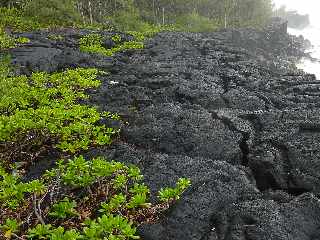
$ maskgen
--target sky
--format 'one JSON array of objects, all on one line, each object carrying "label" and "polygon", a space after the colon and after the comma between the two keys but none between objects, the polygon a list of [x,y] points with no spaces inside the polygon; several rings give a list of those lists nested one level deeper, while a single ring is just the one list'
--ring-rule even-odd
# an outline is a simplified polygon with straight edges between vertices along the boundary
[{"label": "sky", "polygon": [[320,12],[319,14],[320,8],[320,0],[273,0],[273,1],[277,7],[281,6],[282,5],[286,5],[288,10],[289,9],[296,10],[300,13],[304,14],[308,13],[309,14],[311,19],[311,23],[315,25],[320,25]]}]

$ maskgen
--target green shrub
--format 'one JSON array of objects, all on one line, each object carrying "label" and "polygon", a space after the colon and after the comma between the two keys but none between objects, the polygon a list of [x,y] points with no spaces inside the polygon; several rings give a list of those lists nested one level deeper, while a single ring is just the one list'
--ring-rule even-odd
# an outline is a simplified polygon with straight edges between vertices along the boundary
[{"label": "green shrub", "polygon": [[120,35],[116,34],[113,36],[111,37],[113,38],[111,38],[113,42],[117,44],[121,43],[122,39]]},{"label": "green shrub", "polygon": [[80,45],[80,51],[91,53],[96,53],[108,56],[112,56],[113,54],[113,52],[109,49],[104,48],[102,45],[103,41],[103,37],[99,34],[88,34],[80,39],[79,43]]},{"label": "green shrub", "polygon": [[[0,194],[8,189],[16,190],[18,186],[23,186],[24,191],[16,191],[8,197],[0,199],[3,214],[0,217],[0,229],[7,239],[13,236],[32,239],[50,239],[54,240],[69,239],[140,239],[136,232],[136,227],[141,224],[157,220],[164,211],[177,200],[190,185],[190,179],[179,179],[176,188],[166,188],[159,191],[159,203],[153,204],[149,202],[150,189],[142,182],[143,178],[139,168],[114,161],[109,161],[100,157],[86,161],[82,155],[66,161],[62,160],[58,161],[56,167],[48,171],[39,179],[23,183],[18,176],[14,176],[2,169],[0,175],[3,179],[14,177],[15,181],[6,181],[6,185],[2,184]],[[11,207],[15,209],[16,218],[12,219]],[[18,199],[13,206],[7,204],[13,202],[14,197]],[[28,219],[23,216],[37,216]],[[170,196],[162,193],[170,191]],[[31,193],[32,198],[28,197]]]},{"label": "green shrub", "polygon": [[18,223],[17,220],[9,218],[7,218],[4,223],[5,224],[0,225],[0,229],[3,233],[3,235],[5,238],[6,239],[11,239],[12,235],[16,233],[17,232],[19,232],[19,228],[21,224]]},{"label": "green shrub", "polygon": [[31,42],[30,41],[28,38],[22,37],[16,38],[16,39],[10,36],[4,31],[3,30],[0,25],[0,50],[3,50],[17,47],[18,46],[24,44]]},{"label": "green shrub", "polygon": [[69,216],[74,216],[78,214],[75,208],[77,205],[75,201],[70,201],[67,197],[57,203],[55,203],[52,207],[51,212],[50,210],[49,216],[53,216],[52,217],[64,219],[68,217]]},{"label": "green shrub", "polygon": [[24,199],[26,194],[40,194],[44,192],[45,190],[45,186],[41,181],[37,180],[32,181],[28,183],[23,183],[19,177],[11,174],[7,174],[4,169],[0,169],[0,174],[1,178],[0,183],[0,206],[1,208],[5,208],[7,207],[15,210]]},{"label": "green shrub", "polygon": [[[47,148],[54,147],[62,151],[74,153],[82,149],[87,149],[93,145],[101,145],[110,144],[112,136],[119,131],[97,123],[102,119],[113,119],[118,120],[118,116],[107,112],[100,113],[96,108],[78,104],[79,100],[88,98],[84,91],[91,88],[98,87],[101,83],[96,79],[98,72],[96,69],[76,69],[67,71],[60,73],[49,74],[42,72],[34,73],[29,77],[25,76],[7,77],[0,78],[0,141],[4,143],[5,148],[2,151],[2,159],[14,160],[22,156],[11,156],[12,150],[18,153],[17,149],[21,149],[33,155],[38,151],[43,151],[44,145]],[[10,154],[10,159],[6,156]],[[23,158],[27,158],[24,154]]]},{"label": "green shrub", "polygon": [[104,39],[100,34],[88,34],[80,39],[79,43],[80,47],[80,51],[91,53],[95,53],[104,55],[108,56],[112,56],[114,54],[118,52],[127,50],[132,49],[142,49],[144,46],[143,42],[137,41],[130,41],[121,43],[121,37],[117,35],[115,35],[111,38],[115,40],[116,46],[110,49],[106,49],[106,48],[102,46]]},{"label": "green shrub", "polygon": [[64,40],[64,37],[61,35],[50,34],[50,36],[49,34],[47,38],[51,40],[57,41],[61,41]]},{"label": "green shrub", "polygon": [[16,39],[15,38],[15,42],[18,44],[25,44],[30,42],[30,39],[29,39],[25,37],[20,37]]},{"label": "green shrub", "polygon": [[0,31],[0,50],[8,49],[10,48],[14,48],[16,45],[15,39],[9,36],[4,32],[1,32],[1,28]]},{"label": "green shrub", "polygon": [[9,75],[11,70],[10,66],[11,60],[10,55],[6,54],[1,55],[0,53],[0,79],[7,78]]}]

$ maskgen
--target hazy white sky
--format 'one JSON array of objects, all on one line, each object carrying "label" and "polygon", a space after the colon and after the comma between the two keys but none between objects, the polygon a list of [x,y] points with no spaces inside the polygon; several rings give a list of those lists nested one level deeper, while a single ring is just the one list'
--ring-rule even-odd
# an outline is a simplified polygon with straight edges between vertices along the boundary
[{"label": "hazy white sky", "polygon": [[301,13],[306,13],[310,14],[312,23],[318,25],[320,24],[320,0],[273,0],[276,5],[277,6],[286,5],[287,7],[287,9],[292,9],[296,10]]}]

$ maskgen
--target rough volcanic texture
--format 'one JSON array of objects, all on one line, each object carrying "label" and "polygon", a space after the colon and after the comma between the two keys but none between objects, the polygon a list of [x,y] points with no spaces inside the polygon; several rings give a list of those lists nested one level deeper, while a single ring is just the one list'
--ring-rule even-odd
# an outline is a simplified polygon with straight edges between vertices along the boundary
[{"label": "rough volcanic texture", "polygon": [[[320,150],[320,85],[313,75],[306,74],[294,68],[290,58],[302,56],[300,40],[287,35],[283,27],[261,31],[249,30],[226,30],[214,33],[160,33],[146,43],[145,49],[118,54],[112,58],[78,52],[77,40],[85,33],[70,30],[59,32],[66,38],[62,41],[54,41],[47,39],[49,32],[23,34],[32,40],[26,46],[11,51],[13,61],[21,73],[29,74],[36,70],[57,71],[70,67],[96,67],[111,74],[100,76],[103,83],[100,89],[91,92],[91,103],[103,109],[120,113],[126,123],[119,140],[109,147],[88,152],[88,156],[103,155],[109,158],[139,165],[143,171],[146,180],[154,193],[163,185],[172,184],[180,177],[191,177],[192,186],[175,206],[167,212],[160,224],[140,226],[139,230],[143,239],[148,240],[313,240],[320,239]],[[112,46],[112,41],[106,41],[106,45]],[[110,32],[103,35],[111,36]]]}]

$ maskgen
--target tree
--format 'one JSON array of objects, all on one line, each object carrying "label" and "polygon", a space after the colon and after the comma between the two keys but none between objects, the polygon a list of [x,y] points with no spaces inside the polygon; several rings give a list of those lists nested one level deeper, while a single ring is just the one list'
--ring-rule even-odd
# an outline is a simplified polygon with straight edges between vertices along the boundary
[{"label": "tree", "polygon": [[31,16],[41,23],[45,24],[54,25],[71,25],[80,21],[80,16],[76,9],[74,0],[32,0],[27,2],[24,8],[24,14],[27,16]]}]

